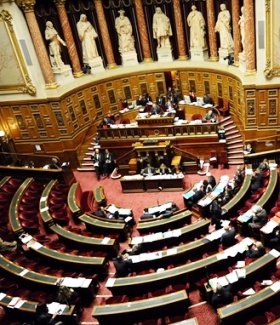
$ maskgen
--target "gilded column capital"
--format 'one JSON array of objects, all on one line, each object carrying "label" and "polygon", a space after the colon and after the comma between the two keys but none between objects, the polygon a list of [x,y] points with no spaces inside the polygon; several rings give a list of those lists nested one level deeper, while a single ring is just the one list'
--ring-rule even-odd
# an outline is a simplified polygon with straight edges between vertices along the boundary
[{"label": "gilded column capital", "polygon": [[54,3],[56,7],[64,7],[66,0],[53,0]]},{"label": "gilded column capital", "polygon": [[28,12],[32,11],[33,13],[34,9],[34,6],[36,2],[36,0],[18,0],[17,3],[23,10],[24,12]]}]

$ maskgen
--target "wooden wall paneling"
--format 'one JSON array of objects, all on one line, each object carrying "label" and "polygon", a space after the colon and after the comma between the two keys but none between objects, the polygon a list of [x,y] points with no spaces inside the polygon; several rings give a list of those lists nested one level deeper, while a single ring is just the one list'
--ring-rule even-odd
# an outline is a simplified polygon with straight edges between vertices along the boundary
[{"label": "wooden wall paneling", "polygon": [[152,74],[147,74],[146,78],[148,87],[148,91],[152,99],[152,101],[156,101],[157,91],[155,75],[154,73]]},{"label": "wooden wall paneling", "polygon": [[188,77],[188,73],[185,71],[179,71],[179,76],[181,85],[180,86],[182,92],[182,96],[190,94],[189,93],[189,88]]},{"label": "wooden wall paneling", "polygon": [[156,97],[159,94],[163,94],[163,96],[165,96],[167,92],[166,86],[165,77],[164,73],[155,73],[156,87]]},{"label": "wooden wall paneling", "polygon": [[135,76],[130,76],[130,84],[132,95],[132,101],[135,100],[137,100],[140,94],[141,94],[139,85],[138,78]]},{"label": "wooden wall paneling", "polygon": [[267,90],[259,90],[258,93],[258,119],[257,123],[259,127],[265,127],[267,124],[268,123],[267,118]]}]

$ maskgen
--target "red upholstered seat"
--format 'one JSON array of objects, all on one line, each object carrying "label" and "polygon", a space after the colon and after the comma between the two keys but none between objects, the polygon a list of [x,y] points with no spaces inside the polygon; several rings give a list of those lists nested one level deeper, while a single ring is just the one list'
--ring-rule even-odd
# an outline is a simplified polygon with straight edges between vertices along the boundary
[{"label": "red upholstered seat", "polygon": [[212,168],[217,168],[218,166],[218,157],[217,152],[216,150],[212,150],[211,152],[210,150],[210,156],[209,160],[210,166],[214,167]]},{"label": "red upholstered seat", "polygon": [[268,324],[268,322],[266,316],[262,315],[256,315],[258,316],[254,316],[251,320],[246,323],[246,325],[264,325]]}]

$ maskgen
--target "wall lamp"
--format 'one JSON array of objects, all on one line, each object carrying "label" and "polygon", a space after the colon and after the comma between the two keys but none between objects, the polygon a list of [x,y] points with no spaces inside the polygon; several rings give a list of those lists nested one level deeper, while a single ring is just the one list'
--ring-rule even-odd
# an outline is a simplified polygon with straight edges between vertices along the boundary
[{"label": "wall lamp", "polygon": [[4,143],[8,143],[10,139],[9,140],[9,136],[4,132],[6,131],[0,130],[0,140],[3,144],[4,141]]}]

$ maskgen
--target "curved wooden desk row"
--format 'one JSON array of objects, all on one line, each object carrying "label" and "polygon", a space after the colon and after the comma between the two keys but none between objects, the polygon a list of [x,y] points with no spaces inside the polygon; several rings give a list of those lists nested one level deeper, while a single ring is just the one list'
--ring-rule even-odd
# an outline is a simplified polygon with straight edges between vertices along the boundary
[{"label": "curved wooden desk row", "polygon": [[127,232],[126,225],[124,221],[115,221],[115,222],[110,219],[108,219],[100,218],[96,216],[89,213],[86,213],[79,216],[79,220],[85,224],[86,228],[87,229],[95,233],[106,235],[112,234],[116,234],[120,235],[121,240],[123,240],[127,238]]},{"label": "curved wooden desk row", "polygon": [[[43,290],[50,292],[57,292],[58,282],[64,284],[63,280],[65,279],[58,277],[40,273],[26,269],[25,268],[14,263],[0,254],[0,266],[2,270],[6,272],[6,273],[10,278],[12,277],[18,281],[20,280],[24,282],[29,285],[33,286],[34,288],[38,288],[38,285]],[[80,282],[81,279],[75,279],[67,278],[67,286],[72,287],[79,291],[83,296],[89,295],[92,291],[92,279],[86,279]],[[82,285],[76,286],[78,281]],[[69,281],[71,282],[69,286]]]},{"label": "curved wooden desk row", "polygon": [[112,325],[112,321],[114,318],[114,323],[119,324],[125,324],[130,325],[135,322],[147,319],[152,318],[162,317],[163,315],[167,316],[186,313],[188,309],[188,298],[187,294],[185,290],[181,290],[176,292],[152,298],[135,301],[131,302],[106,305],[95,306],[92,311],[92,316],[98,319],[100,325],[108,324]]},{"label": "curved wooden desk row", "polygon": [[141,292],[145,293],[147,291],[147,287],[151,290],[155,290],[163,288],[171,284],[176,284],[181,282],[185,283],[186,282],[193,283],[205,277],[205,268],[207,267],[209,273],[215,273],[231,265],[241,258],[239,253],[233,257],[229,256],[226,257],[224,253],[218,253],[208,257],[186,264],[159,272],[122,278],[111,278],[107,280],[106,287],[111,290],[114,295],[130,294],[134,292]]},{"label": "curved wooden desk row", "polygon": [[[278,180],[278,172],[275,168],[274,170],[270,170],[270,173],[269,182],[267,186],[266,190],[255,204],[261,206],[265,208],[268,206],[270,210],[270,202],[271,202],[276,199],[276,195],[278,192],[278,186],[277,188]],[[246,213],[244,213],[244,217],[243,219],[241,215],[237,220],[237,224],[238,232],[242,235],[247,236],[249,232],[248,225],[252,217],[249,218],[245,217]]]},{"label": "curved wooden desk row", "polygon": [[152,232],[168,231],[168,229],[175,229],[181,227],[186,224],[190,224],[191,220],[192,212],[188,210],[182,210],[168,218],[163,218],[153,219],[153,221],[139,222],[137,226],[137,230],[138,230],[140,234]]},{"label": "curved wooden desk row", "polygon": [[[21,318],[22,322],[24,320],[32,320],[30,319],[35,317],[34,316],[38,302],[31,301],[27,300],[24,300],[18,301],[19,307],[14,307],[16,308],[11,309],[8,307],[14,298],[14,297],[6,295],[0,300],[0,306],[2,306],[7,312],[12,311],[14,317],[16,315]],[[61,320],[63,320],[68,324],[72,324],[74,325],[74,318],[72,321],[71,319],[73,315],[75,307],[75,305],[66,305],[65,304],[61,305],[58,305],[57,310],[59,310],[61,306],[62,312],[61,317],[60,315]]]},{"label": "curved wooden desk row", "polygon": [[0,190],[1,188],[1,187],[11,179],[11,176],[5,176],[1,178],[0,183]]},{"label": "curved wooden desk row", "polygon": [[59,225],[55,224],[49,212],[48,205],[48,197],[51,190],[56,183],[56,179],[48,183],[43,192],[41,197],[40,204],[40,214],[43,221],[46,226],[55,233],[65,242],[70,245],[74,248],[78,248],[83,247],[89,249],[91,248],[106,252],[112,256],[116,256],[118,249],[118,244],[115,239],[107,238],[102,239],[100,238],[84,236],[79,234],[74,233],[65,229]]},{"label": "curved wooden desk row", "polygon": [[82,213],[81,209],[77,201],[77,197],[81,196],[82,192],[82,190],[80,184],[76,182],[72,184],[69,190],[67,198],[68,206],[70,210],[72,213],[73,217],[77,220],[77,219]]},{"label": "curved wooden desk row", "polygon": [[142,251],[151,251],[159,249],[165,246],[169,247],[174,246],[178,246],[180,242],[182,242],[190,240],[194,240],[195,237],[200,237],[201,234],[205,234],[208,232],[208,228],[211,222],[207,219],[202,219],[190,224],[183,227],[172,230],[169,230],[165,232],[160,232],[149,235],[133,237],[131,243],[132,244],[141,244]]},{"label": "curved wooden desk row", "polygon": [[[62,264],[73,269],[81,271],[81,267],[95,273],[102,272],[106,269],[106,262],[105,258],[97,257],[75,256],[70,254],[66,254],[55,250],[50,249],[44,246],[34,240],[29,243],[29,247],[35,252],[49,259],[50,263],[61,266]],[[27,178],[21,185],[13,197],[10,207],[9,214],[9,221],[11,226],[14,233],[18,235],[22,234],[24,231],[22,227],[18,218],[18,213],[17,208],[25,189],[34,180],[31,178]],[[40,210],[45,209],[47,204],[47,200],[45,196],[48,191],[47,187],[42,194],[42,198],[40,202]],[[52,180],[48,185],[49,189],[57,182]],[[48,214],[48,221],[49,223],[51,218]],[[45,210],[46,213],[49,210]]]},{"label": "curved wooden desk row", "polygon": [[280,292],[280,281],[279,281],[259,291],[254,294],[240,300],[236,302],[230,304],[217,310],[220,319],[223,324],[245,324],[246,320],[248,320],[254,315],[258,315],[261,313],[267,311],[268,307],[279,302]]},{"label": "curved wooden desk row", "polygon": [[144,253],[137,255],[133,255],[130,257],[132,261],[132,266],[131,264],[132,271],[138,272],[143,270],[152,269],[165,268],[171,264],[185,263],[189,259],[201,258],[203,253],[217,251],[219,246],[220,238],[211,241],[205,237],[197,240],[192,241],[189,243],[168,249],[155,252],[148,253]]},{"label": "curved wooden desk row", "polygon": [[[273,254],[268,253],[263,256],[259,258],[247,265],[240,269],[245,271],[245,278],[238,279],[236,282],[231,283],[232,287],[232,292],[244,291],[247,287],[252,287],[256,281],[261,281],[265,275],[271,272],[275,271],[275,263],[277,259]],[[209,285],[205,283],[208,292],[212,291],[212,289]],[[219,282],[219,277],[216,281]],[[226,274],[226,279],[228,279]],[[228,275],[230,276],[230,272]],[[236,271],[231,271],[234,272]]]}]

